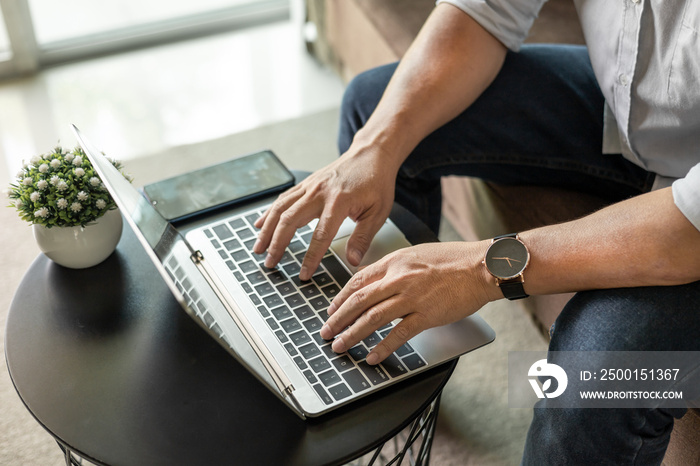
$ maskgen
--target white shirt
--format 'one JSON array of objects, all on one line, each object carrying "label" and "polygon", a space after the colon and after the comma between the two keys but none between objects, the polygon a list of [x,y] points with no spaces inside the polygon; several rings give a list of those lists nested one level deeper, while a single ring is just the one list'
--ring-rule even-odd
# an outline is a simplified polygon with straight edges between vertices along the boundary
[{"label": "white shirt", "polygon": [[[613,118],[605,118],[604,152],[621,152],[626,159],[658,175],[655,187],[669,185],[676,179],[685,177],[693,166],[700,165],[700,0],[574,0],[578,13],[594,71]],[[469,14],[508,48],[515,51],[519,49],[545,0],[438,0],[438,3],[450,3]],[[673,184],[674,198],[681,211],[700,229],[700,168],[696,168],[697,175]]]}]

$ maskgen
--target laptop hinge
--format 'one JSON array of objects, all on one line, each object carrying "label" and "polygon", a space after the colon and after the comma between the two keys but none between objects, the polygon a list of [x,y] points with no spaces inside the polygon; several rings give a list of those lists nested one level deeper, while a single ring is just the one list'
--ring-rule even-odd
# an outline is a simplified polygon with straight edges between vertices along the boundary
[{"label": "laptop hinge", "polygon": [[262,363],[272,378],[280,392],[294,401],[292,394],[295,390],[293,385],[248,320],[228,293],[221,290],[226,290],[226,288],[205,260],[201,251],[197,250],[191,254],[190,258],[211,285],[212,289],[243,334]]}]

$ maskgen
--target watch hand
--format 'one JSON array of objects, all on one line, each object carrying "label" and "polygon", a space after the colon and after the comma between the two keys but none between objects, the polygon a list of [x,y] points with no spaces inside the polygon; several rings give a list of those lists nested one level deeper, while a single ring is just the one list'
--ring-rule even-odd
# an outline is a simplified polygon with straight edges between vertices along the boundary
[{"label": "watch hand", "polygon": [[511,261],[518,262],[522,262],[522,261],[515,259],[514,259],[507,257],[493,257],[494,260],[504,260],[508,262],[509,267],[513,267]]}]

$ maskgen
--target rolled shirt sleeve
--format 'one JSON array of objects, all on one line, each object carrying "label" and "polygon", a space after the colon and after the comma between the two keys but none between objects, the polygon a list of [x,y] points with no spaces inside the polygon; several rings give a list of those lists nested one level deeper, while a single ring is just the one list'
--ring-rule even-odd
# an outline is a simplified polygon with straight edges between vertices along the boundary
[{"label": "rolled shirt sleeve", "polygon": [[449,3],[467,13],[509,49],[513,51],[518,51],[526,37],[530,28],[545,0],[438,0],[436,4]]},{"label": "rolled shirt sleeve", "polygon": [[685,177],[677,180],[672,185],[673,196],[675,204],[679,209],[698,230],[700,230],[700,162],[689,171]]}]

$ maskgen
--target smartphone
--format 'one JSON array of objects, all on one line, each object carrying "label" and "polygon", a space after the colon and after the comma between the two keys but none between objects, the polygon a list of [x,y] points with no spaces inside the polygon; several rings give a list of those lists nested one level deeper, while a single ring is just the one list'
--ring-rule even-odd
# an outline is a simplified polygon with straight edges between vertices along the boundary
[{"label": "smartphone", "polygon": [[271,150],[264,150],[163,180],[144,186],[143,190],[147,198],[158,212],[168,221],[177,222],[218,209],[242,203],[252,199],[280,192],[294,185],[294,176]]}]

